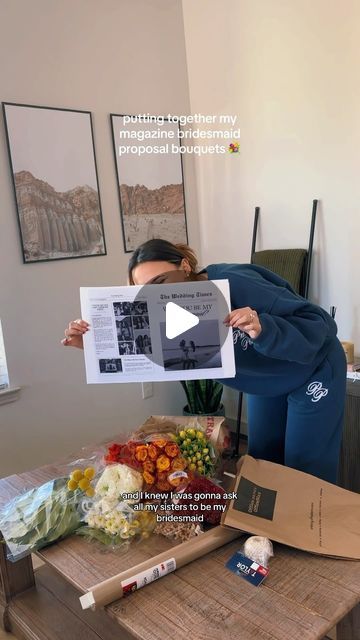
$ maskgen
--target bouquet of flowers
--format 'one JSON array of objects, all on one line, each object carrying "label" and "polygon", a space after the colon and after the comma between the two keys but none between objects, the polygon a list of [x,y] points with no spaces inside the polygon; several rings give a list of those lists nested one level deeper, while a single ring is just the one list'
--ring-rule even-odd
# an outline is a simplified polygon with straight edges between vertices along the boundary
[{"label": "bouquet of flowers", "polygon": [[179,447],[182,456],[187,462],[189,470],[193,471],[197,471],[198,474],[210,477],[214,474],[217,457],[214,448],[211,443],[205,435],[203,431],[192,428],[185,428],[180,431],[176,437],[176,441]]},{"label": "bouquet of flowers", "polygon": [[115,463],[105,468],[98,480],[94,489],[93,500],[89,503],[84,518],[86,524],[77,531],[78,535],[83,535],[89,538],[98,540],[105,544],[116,546],[132,539],[148,537],[155,525],[154,513],[144,510],[137,511],[132,507],[139,502],[143,485],[143,479],[141,473],[124,464]]},{"label": "bouquet of flowers", "polygon": [[188,462],[182,455],[178,444],[173,439],[155,438],[147,442],[131,440],[124,445],[115,443],[111,445],[105,458],[106,462],[111,464],[115,462],[120,463],[127,464],[141,472],[144,483],[144,488],[148,490],[166,492],[179,488],[181,484],[186,484],[189,479],[189,474],[187,470]]},{"label": "bouquet of flowers", "polygon": [[[110,442],[96,450],[84,450],[84,457],[79,460],[63,463],[59,468],[59,477],[50,480],[44,484],[21,493],[0,509],[0,530],[8,547],[10,560],[15,560],[73,533],[77,533],[113,546],[148,537],[156,525],[156,517],[143,499],[143,492],[160,492],[163,500],[171,499],[171,492],[182,492],[196,478],[213,476],[217,455],[211,440],[213,432],[207,437],[207,431],[187,425],[177,426],[166,418],[165,425],[157,418],[153,418],[151,427],[147,422],[145,431],[137,431],[126,443]],[[167,433],[165,428],[170,424],[171,430]]]}]

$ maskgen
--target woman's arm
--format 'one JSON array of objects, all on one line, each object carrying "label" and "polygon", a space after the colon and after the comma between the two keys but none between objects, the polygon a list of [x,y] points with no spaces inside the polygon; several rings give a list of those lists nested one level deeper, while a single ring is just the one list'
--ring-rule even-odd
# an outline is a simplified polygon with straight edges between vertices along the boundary
[{"label": "woman's arm", "polygon": [[311,363],[327,339],[336,336],[337,328],[335,322],[322,308],[312,304],[299,296],[295,295],[284,288],[276,299],[270,311],[257,314],[256,310],[249,307],[233,310],[226,319],[227,324],[245,331],[252,339],[255,350],[268,357],[296,362],[303,364]]}]

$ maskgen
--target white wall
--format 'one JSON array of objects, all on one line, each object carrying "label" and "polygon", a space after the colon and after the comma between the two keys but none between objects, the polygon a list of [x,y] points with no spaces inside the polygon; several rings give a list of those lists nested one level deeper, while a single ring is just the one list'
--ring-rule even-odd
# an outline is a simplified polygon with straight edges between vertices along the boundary
[{"label": "white wall", "polygon": [[[0,35],[0,100],[20,103],[92,110],[100,190],[108,256],[23,265],[2,120],[0,126],[0,191],[1,195],[0,272],[0,314],[3,324],[11,383],[23,387],[20,401],[0,407],[0,476],[43,464],[82,445],[136,426],[154,412],[178,413],[185,402],[179,383],[155,385],[155,398],[142,401],[140,385],[108,385],[86,386],[82,353],[59,345],[68,320],[79,316],[79,286],[120,284],[125,282],[128,256],[123,251],[117,187],[108,114],[112,112],[125,113],[188,113],[189,102],[181,5],[180,0],[64,0],[52,2],[48,0],[1,0]],[[193,194],[193,168],[188,161],[185,168],[186,195],[190,240],[197,247],[198,241],[196,210]]]},{"label": "white wall", "polygon": [[359,204],[360,200],[360,83],[360,3],[355,0],[241,0],[183,0],[186,47],[192,113],[237,114],[241,130],[241,154],[202,156],[196,162],[199,211],[204,261],[249,261],[254,207],[259,204],[262,208],[258,248],[307,246],[312,200],[321,199],[316,235],[311,291],[311,298],[327,308],[336,305],[340,339],[354,340],[360,353],[360,271],[358,255],[360,232]]}]

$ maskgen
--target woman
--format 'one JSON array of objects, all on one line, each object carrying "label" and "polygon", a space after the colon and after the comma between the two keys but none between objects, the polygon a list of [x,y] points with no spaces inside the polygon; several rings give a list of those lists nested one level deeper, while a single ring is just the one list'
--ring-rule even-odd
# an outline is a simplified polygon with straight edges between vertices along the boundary
[{"label": "woman", "polygon": [[[321,308],[296,294],[287,282],[265,268],[247,264],[212,264],[199,273],[195,254],[190,247],[156,239],[144,243],[133,253],[129,263],[129,284],[139,285],[187,281],[229,279],[232,311],[223,321],[233,329],[236,369],[235,378],[221,380],[224,384],[247,393],[248,425],[248,451],[251,456],[287,465],[336,484],[343,418],[346,378],[346,362],[342,347],[336,336],[337,328],[333,319]],[[89,327],[87,322],[80,320],[69,323],[63,344],[82,348],[82,337]]]},{"label": "woman", "polygon": [[183,369],[185,370],[194,369],[197,362],[197,361],[189,357],[189,352],[191,348],[194,353],[195,351],[195,345],[194,341],[190,341],[189,345],[184,339],[182,339],[179,344],[179,346],[182,351],[184,355],[183,362]]}]

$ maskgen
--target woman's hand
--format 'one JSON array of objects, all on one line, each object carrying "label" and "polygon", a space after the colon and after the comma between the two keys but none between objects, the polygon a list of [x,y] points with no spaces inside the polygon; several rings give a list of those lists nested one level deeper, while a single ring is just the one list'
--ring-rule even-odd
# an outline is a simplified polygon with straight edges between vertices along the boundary
[{"label": "woman's hand", "polygon": [[251,338],[255,340],[261,333],[262,329],[257,312],[249,307],[244,307],[246,308],[234,309],[225,319],[223,323],[234,328],[238,328],[248,334]]},{"label": "woman's hand", "polygon": [[65,346],[71,346],[83,349],[83,335],[88,331],[90,324],[82,319],[78,319],[70,322],[67,329],[64,330],[65,338],[60,342]]}]

